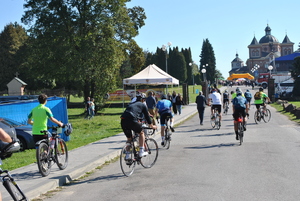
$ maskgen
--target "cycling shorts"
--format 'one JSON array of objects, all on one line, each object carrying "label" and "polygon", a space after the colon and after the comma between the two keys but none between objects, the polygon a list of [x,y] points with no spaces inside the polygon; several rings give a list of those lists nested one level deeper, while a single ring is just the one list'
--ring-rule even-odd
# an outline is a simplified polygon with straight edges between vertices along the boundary
[{"label": "cycling shorts", "polygon": [[167,111],[169,112],[165,112],[161,114],[160,115],[160,124],[161,126],[165,126],[166,124],[166,119],[168,116],[171,120],[173,117],[173,115],[171,111]]},{"label": "cycling shorts", "polygon": [[223,99],[223,105],[224,103],[224,106],[227,101],[229,104],[229,99]]},{"label": "cycling shorts", "polygon": [[222,109],[221,111],[222,107],[221,105],[213,105],[212,104],[211,109],[217,109],[220,115],[222,113]]},{"label": "cycling shorts", "polygon": [[262,106],[265,106],[265,104],[263,103],[261,104],[255,104],[256,108],[259,109],[261,105]]},{"label": "cycling shorts", "polygon": [[246,98],[248,104],[249,103],[250,103],[252,98]]},{"label": "cycling shorts", "polygon": [[135,121],[131,119],[121,119],[121,126],[123,131],[127,138],[132,138],[132,131],[134,131],[136,133],[141,133],[142,131],[142,123],[140,122]]},{"label": "cycling shorts", "polygon": [[240,116],[245,117],[246,115],[246,110],[244,109],[235,109],[234,113],[233,114],[234,120],[237,121],[238,121],[238,119]]}]

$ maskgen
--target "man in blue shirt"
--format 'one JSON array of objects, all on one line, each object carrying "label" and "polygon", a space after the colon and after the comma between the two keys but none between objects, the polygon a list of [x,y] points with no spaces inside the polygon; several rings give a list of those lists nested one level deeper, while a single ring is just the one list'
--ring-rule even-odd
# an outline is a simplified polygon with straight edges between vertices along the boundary
[{"label": "man in blue shirt", "polygon": [[243,91],[239,90],[236,92],[236,96],[232,101],[233,110],[234,124],[234,129],[236,136],[236,140],[239,140],[238,131],[238,124],[237,122],[240,116],[244,117],[243,118],[243,123],[244,131],[246,131],[246,123],[247,119],[246,116],[248,113],[248,106],[246,98],[242,96],[242,92]]},{"label": "man in blue shirt", "polygon": [[161,98],[160,102],[159,100],[156,106],[156,112],[155,112],[157,117],[159,116],[157,115],[159,112],[160,118],[161,132],[161,136],[162,140],[161,144],[163,147],[165,143],[164,140],[165,139],[164,137],[165,123],[166,117],[170,116],[170,128],[172,132],[174,132],[173,125],[174,124],[173,119],[172,107],[172,103],[171,101],[166,99],[167,98],[166,95],[163,94],[161,97]]}]

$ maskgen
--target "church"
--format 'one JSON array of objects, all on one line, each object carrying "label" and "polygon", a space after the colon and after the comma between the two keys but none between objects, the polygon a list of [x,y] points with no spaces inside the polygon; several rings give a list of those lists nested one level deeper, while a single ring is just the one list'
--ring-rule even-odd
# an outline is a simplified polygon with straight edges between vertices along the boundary
[{"label": "church", "polygon": [[[286,35],[281,43],[280,43],[276,37],[271,34],[271,29],[269,25],[265,29],[265,34],[258,42],[255,35],[251,42],[248,46],[249,52],[249,57],[246,62],[246,67],[244,64],[243,60],[240,59],[237,53],[235,59],[231,63],[231,69],[229,72],[230,75],[234,73],[238,74],[245,73],[249,73],[257,77],[259,73],[264,73],[269,71],[268,68],[271,65],[273,68],[272,73],[281,73],[285,74],[289,73],[292,66],[292,61],[294,57],[287,57],[287,55],[294,55],[294,43],[290,41],[289,37]],[[282,61],[282,58],[287,58],[291,59],[284,64],[283,62],[275,62],[278,61]]]}]

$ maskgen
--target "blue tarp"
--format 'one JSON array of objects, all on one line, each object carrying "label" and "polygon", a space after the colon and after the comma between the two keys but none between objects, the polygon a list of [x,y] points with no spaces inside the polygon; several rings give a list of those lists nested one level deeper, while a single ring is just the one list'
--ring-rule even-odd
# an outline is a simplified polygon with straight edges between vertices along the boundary
[{"label": "blue tarp", "polygon": [[[28,116],[32,109],[38,105],[39,105],[39,103],[37,99],[33,99],[35,100],[16,101],[11,103],[0,104],[0,117],[3,117],[11,119],[21,123],[27,125],[27,122]],[[47,100],[46,106],[50,108],[55,118],[60,121],[64,123],[68,123],[67,104],[66,98],[56,97],[49,97]],[[48,126],[49,126],[56,125],[49,120],[48,121]],[[62,136],[65,141],[67,141],[70,139],[67,139]]]}]

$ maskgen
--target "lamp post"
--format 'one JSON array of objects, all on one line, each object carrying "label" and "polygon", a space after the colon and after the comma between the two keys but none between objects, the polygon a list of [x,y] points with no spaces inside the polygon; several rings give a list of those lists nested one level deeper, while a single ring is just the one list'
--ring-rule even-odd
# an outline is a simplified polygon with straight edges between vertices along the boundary
[{"label": "lamp post", "polygon": [[273,66],[271,64],[270,66],[269,64],[268,69],[270,72],[270,79],[271,77],[271,71],[273,70]]},{"label": "lamp post", "polygon": [[193,93],[195,92],[194,85],[195,87],[194,81],[194,77],[193,66],[192,68],[193,64],[194,63],[189,63],[189,65],[191,68],[192,75],[193,81]]},{"label": "lamp post", "polygon": [[[167,47],[168,45],[169,49],[172,44],[173,43],[169,42],[168,42],[166,47],[166,45],[162,45],[162,49],[165,53],[166,57],[166,73],[168,73],[167,57]],[[166,86],[166,93],[168,93],[168,83]]]},{"label": "lamp post", "polygon": [[201,71],[201,72],[203,75],[204,80],[206,83],[206,68],[208,65],[209,64],[205,64],[204,66],[203,64],[203,67]]}]

